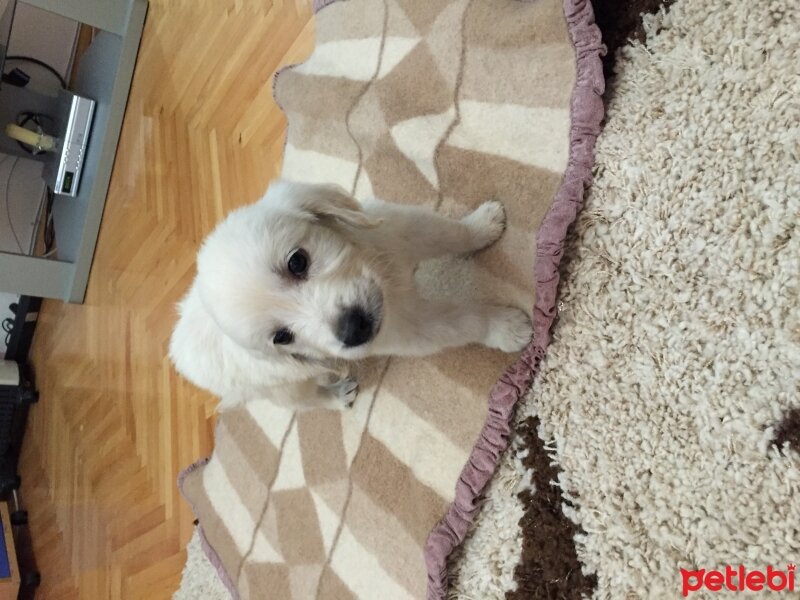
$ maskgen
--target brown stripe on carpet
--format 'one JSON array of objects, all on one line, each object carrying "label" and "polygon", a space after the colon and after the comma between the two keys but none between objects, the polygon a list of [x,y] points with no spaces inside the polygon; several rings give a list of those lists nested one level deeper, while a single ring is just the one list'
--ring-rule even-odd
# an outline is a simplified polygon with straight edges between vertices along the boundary
[{"label": "brown stripe on carpet", "polygon": [[373,152],[364,163],[364,167],[372,183],[375,196],[382,198],[391,198],[396,202],[409,205],[433,205],[438,199],[438,193],[425,178],[413,162],[397,148],[389,133],[385,133],[377,141]]},{"label": "brown stripe on carpet", "polygon": [[312,487],[323,483],[340,481],[347,477],[348,467],[342,432],[342,417],[339,411],[326,411],[299,412],[297,419],[298,430],[305,480]]},{"label": "brown stripe on carpet", "polygon": [[293,598],[314,598],[317,591],[318,582],[324,566],[317,564],[312,565],[294,566],[290,569],[290,587]]},{"label": "brown stripe on carpet", "polygon": [[284,564],[262,563],[250,563],[245,566],[242,572],[243,581],[239,584],[246,587],[248,593],[242,594],[246,597],[279,598],[291,598],[290,575],[289,567]]},{"label": "brown stripe on carpet", "polygon": [[583,575],[575,546],[575,535],[581,530],[563,513],[562,506],[565,502],[556,483],[560,471],[548,455],[543,442],[538,435],[539,419],[532,417],[522,423],[518,431],[529,454],[523,459],[524,466],[532,471],[533,491],[524,491],[519,495],[527,510],[520,523],[523,533],[523,545],[520,563],[515,570],[516,591],[506,593],[507,600],[565,599],[577,599],[591,596],[597,584],[595,575]]},{"label": "brown stripe on carpet", "polygon": [[785,413],[783,418],[775,428],[775,435],[772,444],[782,451],[786,444],[796,452],[800,453],[800,407],[789,410]]},{"label": "brown stripe on carpet", "polygon": [[[461,99],[500,103],[513,103],[524,106],[550,107],[558,109],[568,106],[574,73],[561,67],[576,53],[570,42],[566,42],[509,50],[482,47],[470,48],[468,56],[469,66],[465,73],[461,91]],[[536,70],[531,71],[530,64],[542,65]]]},{"label": "brown stripe on carpet", "polygon": [[[366,432],[359,452],[352,469],[352,479],[368,496],[402,524],[419,546],[423,546],[433,525],[440,519],[447,506],[448,502],[414,476],[410,468],[402,462],[383,444]],[[404,492],[399,495],[398,490]]]},{"label": "brown stripe on carpet", "polygon": [[348,513],[347,526],[359,544],[372,553],[386,573],[414,597],[424,597],[426,581],[420,574],[424,569],[423,559],[419,552],[419,543],[411,535],[406,527],[396,518],[385,511],[382,506],[372,501],[368,495],[357,485],[353,487]]},{"label": "brown stripe on carpet", "polygon": [[566,27],[554,27],[553,24],[563,20],[563,8],[560,3],[548,2],[483,2],[475,2],[473,10],[465,24],[464,36],[469,41],[471,46],[478,45],[483,47],[504,49],[553,43],[570,43]]},{"label": "brown stripe on carpet", "polygon": [[[486,155],[473,151],[446,145],[439,149],[438,158],[442,186],[447,189],[450,197],[457,198],[461,205],[476,207],[489,198],[502,198],[506,210],[509,224],[518,224],[534,228],[538,227],[548,212],[547,200],[553,196],[559,187],[563,174],[496,155]],[[526,278],[525,285],[530,285]]]},{"label": "brown stripe on carpet", "polygon": [[[301,113],[292,112],[288,114],[297,137],[292,144],[293,148],[306,151],[322,152],[329,155],[353,162],[358,160],[357,148],[348,137],[347,129],[342,119],[338,119],[335,114],[331,119],[322,119],[317,116],[310,117]],[[324,122],[324,126],[319,125]]]},{"label": "brown stripe on carpet", "polygon": [[[389,390],[402,390],[401,398],[404,405],[426,422],[431,424],[453,443],[466,451],[471,449],[479,432],[480,417],[486,413],[485,384],[487,368],[500,371],[507,361],[507,355],[501,354],[494,360],[486,360],[486,352],[476,348],[465,349],[466,359],[461,355],[455,356],[451,353],[442,353],[423,361],[397,361],[387,373],[384,385]],[[431,397],[442,397],[442,393],[452,389],[463,390],[464,400],[457,411],[453,411],[452,405],[446,402],[431,401]]]},{"label": "brown stripe on carpet", "polygon": [[316,598],[324,598],[332,600],[357,600],[357,598],[341,580],[328,564],[324,568],[320,579],[318,591]]},{"label": "brown stripe on carpet", "polygon": [[[328,11],[325,17],[327,21],[326,27],[315,27],[316,46],[329,42],[334,42],[342,40],[356,40],[370,38],[383,28],[383,16],[382,11],[364,11],[363,6],[353,2],[341,2],[334,10]],[[401,28],[392,31],[402,35],[413,36],[414,30],[410,27]],[[326,94],[324,99],[328,99]]]},{"label": "brown stripe on carpet", "polygon": [[220,421],[220,432],[216,436],[223,435],[229,438],[228,442],[235,445],[255,476],[264,471],[272,472],[277,470],[280,458],[280,451],[272,442],[248,410],[241,408],[229,412],[224,419]]},{"label": "brown stripe on carpet", "polygon": [[[282,85],[277,87],[275,93],[276,100],[282,106],[290,106],[291,110],[287,113],[287,119],[299,114],[303,115],[307,118],[318,118],[327,123],[337,120],[343,123],[344,116],[350,109],[363,90],[364,82],[341,78],[335,78],[296,72],[292,70],[288,70],[281,74]],[[292,142],[296,143],[304,141],[301,136],[295,136],[293,131]],[[326,97],[326,102],[320,102],[320,97]]]},{"label": "brown stripe on carpet", "polygon": [[[656,13],[663,5],[666,9],[676,0],[593,0],[594,11],[597,26],[601,29],[603,41],[608,50],[603,60],[604,73],[607,79],[613,75],[616,51],[631,40],[644,41],[645,33],[642,20],[642,15]],[[611,91],[606,87],[607,92]]]},{"label": "brown stripe on carpet", "polygon": [[275,508],[277,526],[281,556],[288,564],[295,565],[322,564],[326,557],[316,509],[310,493],[307,488],[273,491],[271,501]]},{"label": "brown stripe on carpet", "polygon": [[249,452],[247,443],[254,441],[246,437],[247,429],[244,424],[249,416],[246,411],[236,411],[237,416],[245,417],[236,419],[243,433],[241,437],[234,435],[228,427],[228,420],[222,420],[216,431],[215,446],[221,450],[214,459],[220,463],[225,474],[229,477],[243,504],[254,521],[259,519],[263,510],[264,499],[268,491],[267,484],[259,477],[260,469],[250,461],[256,461],[263,453],[263,463],[266,468],[276,470],[279,462],[279,451],[267,441],[266,437],[259,431],[262,443],[250,443]]},{"label": "brown stripe on carpet", "polygon": [[[437,67],[435,60],[430,51],[425,44],[420,44],[394,69],[383,79],[375,91],[379,99],[385,121],[390,127],[405,120],[427,114],[433,115],[445,112],[452,106],[453,100],[452,84],[448,83]],[[402,92],[422,79],[426,81],[424,85],[418,85],[419,92],[411,103]]]}]

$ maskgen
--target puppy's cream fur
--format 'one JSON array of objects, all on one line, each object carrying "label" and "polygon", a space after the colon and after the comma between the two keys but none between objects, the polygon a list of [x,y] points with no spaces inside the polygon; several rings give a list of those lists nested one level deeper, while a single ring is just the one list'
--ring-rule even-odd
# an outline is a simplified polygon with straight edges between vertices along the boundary
[{"label": "puppy's cream fur", "polygon": [[[418,295],[413,275],[417,263],[440,255],[472,253],[491,244],[502,235],[506,219],[501,203],[488,201],[462,220],[446,218],[430,210],[370,200],[360,204],[341,188],[279,181],[270,187],[263,200],[232,212],[205,241],[198,255],[198,275],[179,307],[180,317],[170,342],[170,356],[178,371],[195,384],[221,397],[221,409],[249,400],[266,398],[294,408],[343,407],[354,400],[358,384],[348,376],[347,362],[377,355],[421,356],[474,342],[509,352],[521,350],[531,337],[531,325],[526,313],[516,308],[483,304],[457,304],[425,300]],[[344,313],[354,306],[371,317],[372,338],[351,348],[336,335]],[[286,270],[290,255],[302,248],[309,260],[308,272],[300,279]],[[293,343],[282,345],[273,343],[277,330],[291,331]]]}]

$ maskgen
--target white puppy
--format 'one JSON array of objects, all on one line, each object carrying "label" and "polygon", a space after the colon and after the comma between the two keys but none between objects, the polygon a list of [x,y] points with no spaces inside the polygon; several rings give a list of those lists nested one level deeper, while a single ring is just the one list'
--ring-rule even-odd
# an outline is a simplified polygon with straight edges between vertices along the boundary
[{"label": "white puppy", "polygon": [[347,406],[354,400],[358,384],[347,374],[347,361],[380,355],[422,356],[473,342],[508,352],[520,351],[530,339],[531,325],[528,316],[518,308],[474,303],[444,303],[420,298],[413,277],[417,263],[440,255],[470,253],[486,247],[502,236],[506,218],[501,203],[489,201],[461,220],[448,218],[426,209],[371,200],[360,204],[339,187],[278,182],[271,186],[262,201],[232,212],[205,241],[198,255],[198,275],[180,306],[180,318],[170,342],[170,356],[179,372],[195,384],[220,396],[223,409],[247,400],[265,398],[296,408]]}]

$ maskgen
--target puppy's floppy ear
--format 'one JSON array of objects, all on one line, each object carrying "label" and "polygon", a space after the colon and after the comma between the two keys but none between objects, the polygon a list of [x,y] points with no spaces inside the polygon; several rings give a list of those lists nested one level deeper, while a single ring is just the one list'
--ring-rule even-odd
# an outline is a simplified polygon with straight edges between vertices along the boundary
[{"label": "puppy's floppy ear", "polygon": [[310,184],[291,182],[283,180],[273,185],[270,189],[268,196],[275,194],[280,197],[281,201],[286,202],[318,219],[333,218],[353,227],[368,228],[376,227],[382,222],[380,218],[364,213],[359,202],[342,188],[332,184]]}]

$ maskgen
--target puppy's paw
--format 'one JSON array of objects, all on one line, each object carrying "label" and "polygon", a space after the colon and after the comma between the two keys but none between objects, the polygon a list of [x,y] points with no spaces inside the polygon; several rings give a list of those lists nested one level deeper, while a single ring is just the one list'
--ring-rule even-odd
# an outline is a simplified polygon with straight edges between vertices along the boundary
[{"label": "puppy's paw", "polygon": [[506,226],[506,214],[503,204],[498,201],[491,200],[483,203],[470,214],[463,218],[463,222],[473,231],[473,245],[475,250],[480,250],[490,245],[499,239],[502,235]]},{"label": "puppy's paw", "polygon": [[489,332],[485,342],[486,346],[499,349],[508,353],[520,351],[529,343],[532,335],[532,327],[531,320],[525,312],[519,309],[511,307],[495,307],[489,323]]},{"label": "puppy's paw", "polygon": [[350,408],[355,401],[358,391],[359,383],[354,377],[345,377],[331,385],[331,389],[338,399],[344,406],[346,408]]}]

